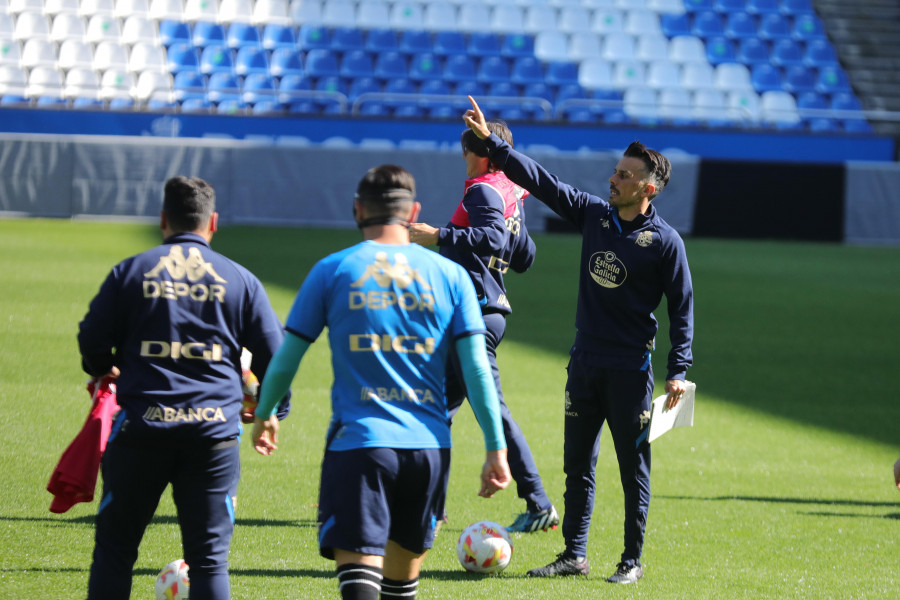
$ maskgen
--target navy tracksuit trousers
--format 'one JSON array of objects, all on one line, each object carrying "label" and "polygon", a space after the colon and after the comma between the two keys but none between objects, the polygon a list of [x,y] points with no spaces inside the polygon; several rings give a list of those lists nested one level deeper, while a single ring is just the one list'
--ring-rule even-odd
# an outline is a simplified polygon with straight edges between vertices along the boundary
[{"label": "navy tracksuit trousers", "polygon": [[593,366],[579,359],[576,354],[569,362],[566,388],[564,470],[566,477],[565,506],[563,533],[568,551],[578,556],[586,556],[587,541],[595,495],[595,469],[600,447],[600,436],[604,422],[608,424],[616,451],[625,505],[624,546],[621,561],[630,564],[640,560],[650,499],[651,451],[643,430],[648,426],[653,388],[652,367],[645,370],[620,370]]},{"label": "navy tracksuit trousers", "polygon": [[[230,596],[227,558],[234,525],[234,500],[240,473],[239,450],[236,440],[211,448],[209,443],[131,443],[117,438],[109,442],[102,460],[103,495],[96,519],[96,542],[88,589],[88,600],[126,600],[130,597],[133,566],[137,558],[139,544],[167,485],[171,483],[182,536],[183,559],[189,564],[190,599],[227,600]],[[174,548],[168,561],[179,558]]]},{"label": "navy tracksuit trousers", "polygon": [[[503,428],[508,448],[508,461],[512,478],[516,482],[518,496],[526,501],[529,511],[546,510],[552,505],[545,491],[535,462],[522,430],[513,417],[503,397],[496,357],[496,350],[505,335],[506,319],[504,315],[497,313],[488,313],[483,316],[487,331],[485,337],[487,354],[491,366],[500,405]],[[447,370],[446,387],[448,410],[451,420],[461,406],[467,395],[458,358],[455,352],[451,352],[450,359],[453,368]]]}]

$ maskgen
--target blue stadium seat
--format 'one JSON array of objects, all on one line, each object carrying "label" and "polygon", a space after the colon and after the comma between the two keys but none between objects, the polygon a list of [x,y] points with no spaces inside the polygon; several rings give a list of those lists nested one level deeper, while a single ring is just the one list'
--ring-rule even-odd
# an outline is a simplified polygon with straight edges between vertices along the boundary
[{"label": "blue stadium seat", "polygon": [[833,94],[852,91],[846,72],[838,65],[831,66],[824,66],[819,69],[815,84],[815,88],[819,93]]},{"label": "blue stadium seat", "polygon": [[354,27],[337,27],[332,30],[331,35],[331,49],[346,53],[351,51],[364,49],[365,42],[362,30]]},{"label": "blue stadium seat", "polygon": [[816,80],[813,71],[804,66],[798,65],[788,67],[785,71],[785,82],[784,89],[792,93],[797,94],[804,92],[816,90]]},{"label": "blue stadium seat", "polygon": [[837,92],[831,97],[830,106],[833,110],[844,111],[862,111],[862,105],[856,96],[851,91]]},{"label": "blue stadium seat", "polygon": [[256,116],[273,116],[283,114],[284,109],[272,100],[264,99],[266,100],[260,100],[254,103],[251,110],[252,114]]},{"label": "blue stadium seat", "polygon": [[215,112],[218,114],[239,115],[245,113],[247,106],[239,97],[235,98],[228,97],[215,104]]},{"label": "blue stadium seat", "polygon": [[572,107],[563,107],[562,112],[557,114],[564,120],[572,123],[587,124],[597,123],[599,119],[598,115],[593,111],[590,108],[578,106],[574,106]]},{"label": "blue stadium seat", "polygon": [[311,91],[312,87],[308,78],[303,75],[297,74],[283,76],[280,80],[277,88],[278,94],[277,93],[278,100],[284,107],[289,107],[296,102],[305,102],[312,104],[308,97],[298,95],[297,92],[305,93]]},{"label": "blue stadium seat", "polygon": [[387,51],[377,55],[375,61],[373,68],[373,74],[375,78],[387,81],[393,79],[406,79],[408,75],[408,70],[407,61],[404,55],[399,52]]},{"label": "blue stadium seat", "polygon": [[466,41],[465,36],[462,32],[456,31],[439,31],[435,33],[433,43],[433,52],[438,56],[447,56],[455,54],[466,54]]},{"label": "blue stadium seat", "polygon": [[366,100],[358,106],[359,114],[364,116],[375,117],[385,117],[390,116],[390,110],[382,101],[376,100]]},{"label": "blue stadium seat", "polygon": [[514,61],[510,77],[510,81],[520,85],[544,83],[544,74],[542,62],[532,56],[518,58]]},{"label": "blue stadium seat", "polygon": [[207,95],[205,78],[198,72],[186,72],[177,73],[174,77],[173,87],[175,99],[180,102],[190,99],[198,99],[207,100]]},{"label": "blue stadium seat", "polygon": [[[411,80],[403,78],[405,79],[394,79],[386,81],[384,88],[384,93],[406,95],[416,94],[418,92],[417,87]],[[395,107],[397,100],[388,99],[386,102],[391,108]]]},{"label": "blue stadium seat", "polygon": [[366,35],[365,49],[373,54],[377,54],[383,52],[392,52],[398,50],[398,44],[397,33],[391,29],[370,29]]},{"label": "blue stadium seat", "polygon": [[269,74],[268,56],[266,51],[260,47],[246,46],[238,49],[236,54],[234,68],[235,74],[244,77],[254,74]]},{"label": "blue stadium seat", "polygon": [[468,54],[477,58],[484,58],[494,56],[500,56],[500,41],[499,36],[491,32],[472,32],[469,36],[466,46]]},{"label": "blue stadium seat", "polygon": [[742,12],[744,9],[746,4],[746,0],[714,0],[713,4],[713,8],[720,13],[731,13]]},{"label": "blue stadium seat", "polygon": [[751,81],[755,90],[760,93],[772,90],[783,90],[783,83],[781,71],[776,67],[767,63],[754,65],[751,70]]},{"label": "blue stadium seat", "polygon": [[546,66],[546,77],[545,81],[549,86],[559,87],[570,84],[578,84],[579,63],[564,61],[549,61]]},{"label": "blue stadium seat", "polygon": [[[319,91],[342,94],[346,96],[349,90],[347,85],[341,77],[326,76],[314,80],[313,85],[314,90]],[[331,99],[326,99],[320,102],[316,101],[323,106],[333,104],[335,101]]]},{"label": "blue stadium seat", "polygon": [[428,53],[414,55],[411,60],[409,78],[414,81],[423,81],[431,79],[442,79],[442,74],[441,63],[436,55]]},{"label": "blue stadium seat", "polygon": [[773,41],[771,57],[772,64],[785,68],[791,66],[804,64],[803,51],[801,44],[791,39],[784,38]]},{"label": "blue stadium seat", "polygon": [[814,14],[803,14],[797,16],[794,20],[792,31],[792,35],[795,39],[807,41],[826,38],[824,26],[819,17]]},{"label": "blue stadium seat", "polygon": [[[757,27],[755,17],[745,12],[741,11],[739,12],[733,12],[727,15],[724,32],[727,37],[738,39],[755,39],[757,35]],[[742,5],[744,0],[740,0]]]},{"label": "blue stadium seat", "polygon": [[233,74],[222,72],[216,72],[210,75],[207,87],[209,100],[216,104],[228,100],[236,100],[241,102],[241,92],[239,83],[237,79]]},{"label": "blue stadium seat", "polygon": [[229,48],[236,49],[247,47],[261,47],[261,40],[259,30],[255,26],[248,23],[235,22],[228,26],[226,37],[226,44]]},{"label": "blue stadium seat", "polygon": [[247,76],[242,87],[242,98],[245,103],[253,105],[261,101],[269,101],[274,103],[276,95],[276,88],[274,80],[268,74],[255,72]]},{"label": "blue stadium seat", "polygon": [[845,119],[843,122],[843,127],[845,131],[855,133],[872,133],[873,129],[870,123],[864,119]]},{"label": "blue stadium seat", "polygon": [[492,84],[504,81],[508,81],[510,76],[510,69],[506,60],[498,55],[496,56],[488,56],[482,59],[479,64],[476,71],[476,80],[488,84]]},{"label": "blue stadium seat", "polygon": [[168,47],[176,43],[191,43],[191,31],[186,23],[170,20],[163,20],[159,22],[159,41],[163,46]]},{"label": "blue stadium seat", "polygon": [[701,11],[695,13],[692,18],[691,33],[696,36],[702,38],[707,38],[720,36],[724,36],[724,25],[721,17],[718,12],[710,11]]},{"label": "blue stadium seat", "polygon": [[534,55],[534,36],[523,34],[506,34],[503,39],[500,50],[501,56],[509,58],[529,57]]},{"label": "blue stadium seat", "polygon": [[207,114],[212,112],[212,105],[207,98],[189,98],[180,103],[180,109],[182,113],[199,114]]},{"label": "blue stadium seat", "polygon": [[566,84],[558,87],[555,97],[552,99],[556,105],[567,100],[583,99],[587,99],[588,96],[586,91],[580,84]]},{"label": "blue stadium seat", "polygon": [[815,92],[803,92],[797,96],[797,104],[798,110],[808,109],[815,110],[829,110],[829,105],[824,96]]},{"label": "blue stadium seat", "polygon": [[168,48],[167,55],[167,69],[173,74],[177,74],[185,72],[200,73],[200,64],[198,51],[194,46],[188,43],[181,42],[172,45]]},{"label": "blue stadium seat", "polygon": [[463,81],[476,80],[475,58],[465,55],[457,54],[447,57],[443,69],[443,79],[448,82],[453,83],[457,83]]},{"label": "blue stadium seat", "polygon": [[837,54],[833,45],[827,38],[811,40],[807,43],[804,55],[804,63],[810,66],[815,67],[830,66],[838,64]]},{"label": "blue stadium seat", "polygon": [[488,96],[513,97],[519,97],[519,90],[516,85],[508,81],[498,81],[491,83],[486,83]]},{"label": "blue stadium seat", "polygon": [[279,48],[272,51],[270,59],[270,74],[276,77],[284,77],[292,75],[304,75],[305,71],[303,65],[300,51],[292,48]]},{"label": "blue stadium seat", "polygon": [[315,48],[308,51],[305,57],[305,70],[308,76],[314,79],[325,77],[338,77],[340,72],[338,54],[330,49]]},{"label": "blue stadium seat", "polygon": [[297,45],[300,50],[307,51],[314,49],[330,49],[331,37],[330,29],[322,25],[306,23],[300,26],[297,36]]},{"label": "blue stadium seat", "polygon": [[802,15],[809,14],[814,12],[814,8],[810,0],[781,0],[780,7],[780,11],[785,14],[792,15]]},{"label": "blue stadium seat", "polygon": [[224,27],[221,24],[207,21],[199,21],[194,24],[191,36],[191,43],[198,48],[204,48],[211,45],[218,45],[225,46],[226,34]]},{"label": "blue stadium seat", "polygon": [[736,50],[733,42],[729,39],[725,37],[714,37],[706,40],[706,52],[707,60],[714,66],[724,63],[731,62],[736,62],[737,58]]},{"label": "blue stadium seat", "polygon": [[[470,106],[466,97],[470,95],[477,98],[486,94],[486,87],[483,83],[472,80],[458,82],[452,88],[453,94],[461,98],[461,104],[463,111]],[[462,103],[464,101],[465,107]]]},{"label": "blue stadium seat", "polygon": [[350,82],[348,89],[348,99],[352,102],[360,96],[364,94],[381,92],[383,86],[379,81],[371,77],[360,77]]},{"label": "blue stadium seat", "polygon": [[432,53],[432,43],[431,34],[424,30],[405,30],[401,32],[398,46],[398,50],[408,55],[412,55],[422,53]]},{"label": "blue stadium seat", "polygon": [[664,35],[670,39],[677,36],[682,36],[691,35],[691,24],[689,15],[686,13],[665,13],[660,15],[661,23],[661,27]]},{"label": "blue stadium seat", "polygon": [[352,79],[360,77],[373,77],[373,64],[371,56],[364,50],[359,49],[349,51],[344,54],[340,62],[340,76],[345,78]]},{"label": "blue stadium seat", "polygon": [[201,53],[200,60],[200,69],[202,73],[209,75],[216,73],[221,73],[234,74],[234,68],[233,55],[231,50],[224,46],[218,45],[211,45],[204,48]]},{"label": "blue stadium seat", "polygon": [[[89,110],[101,110],[105,108],[104,102],[98,99],[83,97],[77,97],[72,99],[72,103],[71,107],[74,109]],[[4,104],[1,100],[0,104]]]},{"label": "blue stadium seat", "polygon": [[760,15],[774,13],[780,13],[780,0],[747,0],[747,11],[753,14]]},{"label": "blue stadium seat", "polygon": [[792,37],[789,20],[780,14],[774,13],[769,13],[761,16],[759,27],[759,34],[762,39],[773,40]]},{"label": "blue stadium seat", "polygon": [[556,100],[556,94],[552,88],[543,82],[534,82],[523,86],[521,93],[522,97],[527,97],[542,98],[552,103]]},{"label": "blue stadium seat", "polygon": [[815,117],[807,119],[805,117],[803,120],[809,130],[813,132],[825,133],[842,131],[841,123],[837,120],[825,117]]},{"label": "blue stadium seat", "polygon": [[737,61],[749,66],[760,64],[768,64],[771,60],[769,50],[767,43],[757,38],[749,38],[740,40],[737,51]]},{"label": "blue stadium seat", "polygon": [[684,0],[684,7],[687,12],[710,11],[714,9],[714,5],[713,0]]},{"label": "blue stadium seat", "polygon": [[430,80],[423,83],[418,91],[420,95],[436,96],[445,98],[420,98],[418,103],[421,108],[429,110],[439,106],[452,106],[451,91],[450,86],[444,80]]},{"label": "blue stadium seat", "polygon": [[271,50],[282,48],[286,48],[293,49],[296,45],[296,37],[292,27],[278,24],[269,24],[264,27],[262,35],[262,45],[264,49]]}]

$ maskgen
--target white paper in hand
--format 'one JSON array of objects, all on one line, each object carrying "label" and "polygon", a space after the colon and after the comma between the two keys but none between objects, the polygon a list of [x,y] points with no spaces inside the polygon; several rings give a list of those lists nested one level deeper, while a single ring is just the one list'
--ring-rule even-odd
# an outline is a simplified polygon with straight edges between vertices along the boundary
[{"label": "white paper in hand", "polygon": [[669,411],[665,407],[667,394],[660,395],[652,401],[650,422],[649,426],[648,443],[653,441],[668,431],[676,427],[689,427],[693,425],[694,406],[696,383],[685,381],[685,392],[677,405]]}]

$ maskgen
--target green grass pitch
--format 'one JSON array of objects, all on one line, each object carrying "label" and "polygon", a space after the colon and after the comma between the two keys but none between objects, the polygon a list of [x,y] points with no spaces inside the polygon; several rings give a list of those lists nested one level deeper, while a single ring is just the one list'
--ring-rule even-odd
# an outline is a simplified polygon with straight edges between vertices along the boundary
[{"label": "green grass pitch", "polygon": [[[453,431],[455,447],[448,505],[450,523],[440,533],[422,572],[419,598],[608,598],[701,599],[792,598],[877,599],[898,597],[900,582],[900,493],[893,486],[890,468],[900,451],[900,405],[896,398],[897,338],[900,333],[900,249],[815,244],[687,239],[696,298],[695,364],[688,377],[699,384],[694,428],[672,431],[653,443],[653,494],[644,553],[645,577],[637,586],[619,587],[604,583],[621,553],[623,508],[612,443],[605,431],[597,471],[598,490],[589,546],[592,575],[583,579],[526,580],[525,571],[550,561],[563,546],[560,531],[514,536],[515,552],[509,568],[498,577],[473,577],[463,572],[455,558],[455,539],[466,524],[483,518],[509,524],[524,505],[512,488],[487,501],[476,496],[483,444],[470,410],[462,410]],[[84,421],[89,405],[75,340],[77,324],[113,263],[159,242],[158,228],[148,225],[45,220],[0,220],[0,600],[84,598],[93,542],[92,518],[98,503],[80,504],[61,516],[50,513],[46,483],[60,455]],[[332,563],[317,556],[315,525],[318,473],[329,409],[330,357],[324,338],[311,348],[295,381],[294,413],[283,425],[279,450],[271,457],[256,456],[245,438],[236,527],[231,553],[232,595],[237,600],[338,598]],[[573,335],[580,240],[576,235],[537,235],[538,259],[531,272],[508,278],[513,311],[499,357],[506,399],[528,438],[552,500],[563,509],[563,478],[561,467],[564,369]],[[247,266],[262,279],[282,319],[313,261],[359,240],[356,231],[226,227],[213,239],[213,247]],[[182,553],[173,505],[167,492],[146,535],[135,570],[133,599],[151,599],[156,571]],[[656,311],[661,324],[654,364],[660,377],[668,347],[664,305]]]}]

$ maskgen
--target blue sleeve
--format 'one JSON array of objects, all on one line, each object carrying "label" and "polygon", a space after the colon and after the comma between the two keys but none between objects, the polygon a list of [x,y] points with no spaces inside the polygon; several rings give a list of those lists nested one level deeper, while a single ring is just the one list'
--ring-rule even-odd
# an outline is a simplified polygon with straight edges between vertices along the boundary
[{"label": "blue sleeve", "polygon": [[327,293],[328,283],[332,277],[333,270],[330,274],[324,266],[325,261],[319,261],[313,267],[301,286],[286,320],[285,329],[290,332],[310,342],[315,341],[324,329],[327,321]]},{"label": "blue sleeve", "polygon": [[439,229],[438,246],[452,246],[460,250],[467,250],[480,255],[499,252],[506,244],[508,234],[505,223],[503,199],[493,190],[483,185],[472,185],[462,201],[469,218],[470,227],[446,227]]},{"label": "blue sleeve", "polygon": [[499,402],[485,347],[484,334],[473,334],[456,340],[456,349],[459,357],[470,404],[483,433],[487,450],[496,450],[507,448],[502,426]]},{"label": "blue sleeve", "polygon": [[98,293],[91,302],[87,313],[79,326],[78,341],[83,370],[93,377],[104,376],[114,365],[114,349],[116,345],[117,313],[119,284],[117,278],[117,266],[108,275],[101,286]]},{"label": "blue sleeve", "polygon": [[522,208],[520,224],[520,228],[517,235],[513,236],[515,245],[510,260],[510,266],[515,272],[522,273],[528,270],[532,266],[536,256],[536,244],[530,236],[525,223],[524,210]]},{"label": "blue sleeve", "polygon": [[606,202],[600,198],[581,191],[561,181],[534,160],[514,150],[509,144],[492,133],[490,137],[484,140],[489,151],[491,160],[500,167],[509,179],[526,190],[533,196],[545,204],[559,216],[577,227],[579,231],[583,231],[584,221],[584,209],[591,204]]},{"label": "blue sleeve", "polygon": [[668,284],[664,292],[666,296],[669,320],[669,331],[671,346],[667,363],[667,380],[685,380],[687,370],[692,364],[693,312],[693,296],[692,281],[683,242],[675,233],[675,239],[667,249],[665,266],[668,272],[666,275]]},{"label": "blue sleeve", "polygon": [[262,419],[267,419],[276,412],[279,403],[289,392],[291,383],[296,374],[302,359],[310,343],[290,333],[286,333],[282,344],[276,352],[269,364],[267,375],[260,388],[259,401],[255,414]]}]

